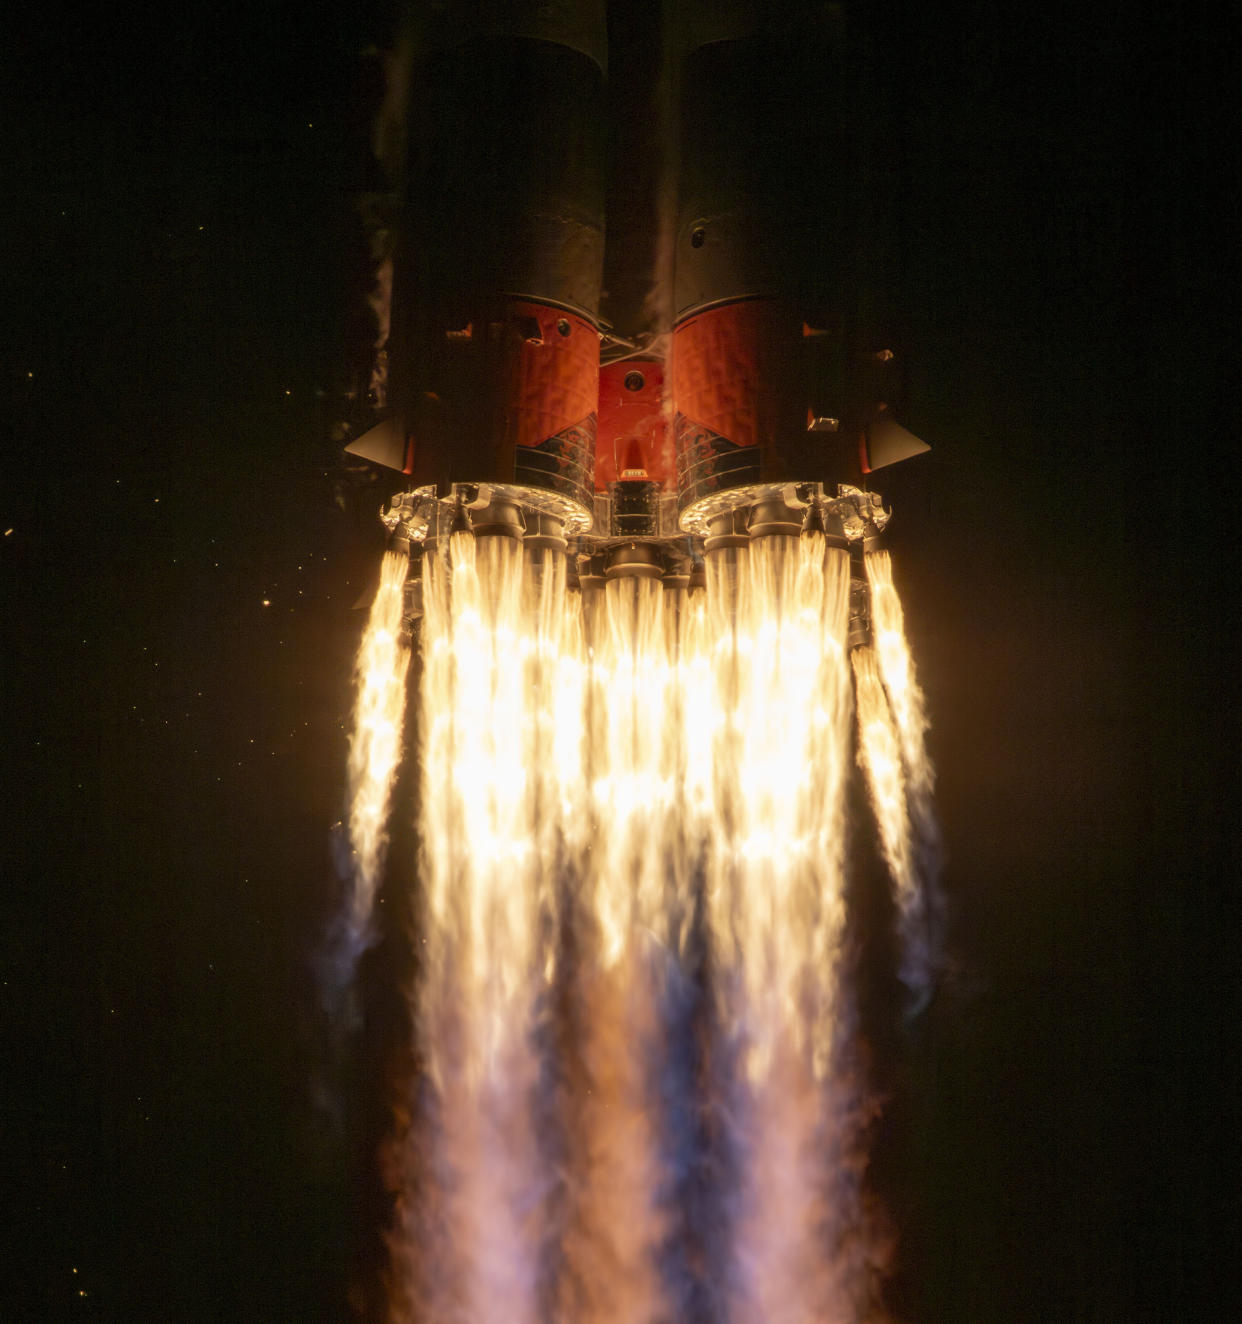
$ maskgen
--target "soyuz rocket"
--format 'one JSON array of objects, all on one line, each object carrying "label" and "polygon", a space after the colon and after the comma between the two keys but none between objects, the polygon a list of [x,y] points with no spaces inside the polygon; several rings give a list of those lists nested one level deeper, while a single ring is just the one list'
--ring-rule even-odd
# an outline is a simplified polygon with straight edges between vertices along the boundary
[{"label": "soyuz rocket", "polygon": [[[395,541],[408,540],[413,559],[455,527],[565,551],[572,578],[648,577],[683,586],[703,557],[759,537],[817,529],[861,559],[889,518],[868,476],[929,448],[893,417],[901,368],[868,291],[868,186],[854,36],[843,6],[799,0],[612,0],[441,0],[410,13],[406,42],[400,183],[380,420],[346,449],[406,476],[382,517]],[[407,615],[419,612],[416,575]]]}]

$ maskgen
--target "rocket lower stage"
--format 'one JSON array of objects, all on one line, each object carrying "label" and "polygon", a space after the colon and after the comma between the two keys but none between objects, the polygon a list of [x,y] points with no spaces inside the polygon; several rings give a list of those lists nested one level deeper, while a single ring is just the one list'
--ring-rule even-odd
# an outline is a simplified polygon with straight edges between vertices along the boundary
[{"label": "rocket lower stage", "polygon": [[[851,557],[818,532],[767,535],[708,551],[704,587],[634,575],[571,586],[563,552],[505,536],[477,537],[462,528],[424,559],[418,678],[419,977],[410,995],[423,1074],[409,1103],[409,1128],[391,1138],[397,1218],[390,1231],[389,1320],[413,1320],[655,1324],[659,1321],[861,1321],[877,1310],[889,1242],[864,1199],[867,1099],[846,968],[846,789],[857,757],[873,795],[907,953],[900,974],[920,996],[932,962],[922,927],[936,880],[920,875],[916,828],[929,806],[922,712],[886,558],[867,567],[885,603],[875,645],[854,650],[858,727],[849,649]],[[380,593],[360,658],[355,765],[371,747],[383,766],[350,782],[368,806],[356,814],[355,947],[367,941],[395,760],[390,742],[366,734],[382,692],[401,705],[406,661],[371,638],[392,634],[392,604]]]}]

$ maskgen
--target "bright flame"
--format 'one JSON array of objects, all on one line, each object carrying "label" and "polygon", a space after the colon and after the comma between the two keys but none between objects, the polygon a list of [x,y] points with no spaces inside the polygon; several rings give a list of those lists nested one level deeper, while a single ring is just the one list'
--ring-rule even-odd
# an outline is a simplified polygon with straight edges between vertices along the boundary
[{"label": "bright flame", "polygon": [[875,653],[871,648],[857,648],[852,655],[858,708],[859,760],[865,774],[880,836],[883,855],[894,882],[899,906],[903,911],[909,908],[917,882],[914,875],[909,825],[906,808],[905,779],[896,727],[882,683]]},{"label": "bright flame", "polygon": [[369,931],[375,895],[381,877],[387,841],[387,826],[391,789],[402,750],[402,729],[405,707],[405,683],[410,653],[401,640],[403,590],[409,559],[403,551],[385,553],[379,586],[360,645],[355,668],[357,686],[349,760],[349,838],[356,859],[347,925],[354,945],[363,943]]},{"label": "bright flame", "polygon": [[425,972],[417,1013],[437,1103],[425,1226],[447,1234],[446,1261],[427,1277],[423,1304],[430,1318],[537,1320],[543,1225],[538,1213],[552,1181],[537,1139],[536,1096],[540,1066],[535,1040],[539,1002],[555,973],[554,946],[546,935],[557,908],[557,867],[580,811],[583,676],[580,623],[566,605],[564,560],[544,551],[529,555],[516,540],[455,533],[445,557],[429,555],[425,569],[424,664],[422,676],[423,754],[419,809],[425,854]]},{"label": "bright flame", "polygon": [[591,804],[594,841],[591,877],[597,917],[603,929],[605,961],[618,961],[636,930],[657,930],[663,909],[664,857],[670,823],[680,803],[676,772],[678,704],[675,641],[665,610],[664,592],[658,579],[620,578],[607,583],[590,610],[591,702]]},{"label": "bright flame", "polygon": [[[934,769],[924,743],[928,726],[923,694],[918,684],[905,632],[901,603],[893,581],[891,559],[885,550],[866,555],[866,570],[870,582],[875,661],[891,710],[891,722],[897,751],[888,749],[889,736],[871,735],[875,753],[869,773],[886,856],[896,885],[902,938],[901,977],[920,1004],[930,996],[938,963],[944,905],[940,890],[940,834],[933,801]],[[896,809],[880,802],[898,796],[904,779],[904,846],[897,845]],[[871,706],[877,717],[882,704],[882,694]],[[877,794],[876,786],[882,783],[886,789]]]},{"label": "bright flame", "polygon": [[934,771],[924,744],[928,725],[923,694],[916,680],[913,662],[905,636],[903,610],[893,581],[891,561],[888,551],[877,551],[866,555],[866,571],[870,583],[874,643],[880,674],[890,699],[911,793],[915,797],[930,796],[934,783]]},{"label": "bright flame", "polygon": [[[690,1291],[703,1291],[717,1314],[768,1322],[860,1318],[871,1272],[861,1200],[863,1084],[852,1064],[855,1016],[845,977],[845,792],[850,762],[849,557],[818,534],[764,537],[708,555],[706,592],[664,588],[658,579],[618,578],[580,592],[566,588],[564,557],[505,538],[458,533],[425,563],[420,696],[421,970],[414,1006],[428,1100],[413,1126],[419,1207],[393,1265],[406,1278],[408,1318],[651,1324],[678,1317]],[[900,896],[914,881],[904,786],[912,780],[904,732],[923,734],[922,700],[892,641],[893,617],[877,606],[877,651],[854,654],[863,762]],[[693,1253],[676,1239],[693,1216],[674,1207],[672,1170],[717,1186],[718,1223],[697,1230]],[[727,1163],[714,1169],[689,1133],[709,1114]],[[693,1041],[705,1064],[698,1076],[676,1057]]]},{"label": "bright flame", "polygon": [[[714,620],[715,713],[712,897],[713,929],[722,952],[743,978],[750,1014],[792,1029],[800,1051],[823,1048],[814,1036],[826,1022],[802,1013],[802,999],[834,953],[842,915],[844,778],[850,697],[844,649],[848,607],[848,558],[813,534],[802,539],[779,536],[757,539],[727,561],[715,553],[707,562]],[[773,1040],[762,1032],[753,1035],[746,1054],[752,1073],[762,1075]]]},{"label": "bright flame", "polygon": [[845,655],[849,580],[848,557],[818,535],[766,537],[708,556],[708,589],[713,616],[714,726],[709,911],[720,964],[726,1023],[734,1026],[743,1070],[735,1105],[742,1119],[743,1191],[737,1235],[740,1281],[735,1309],[741,1317],[769,1321],[810,1319],[839,1308],[845,1285],[835,1282],[823,1239],[826,1227],[852,1222],[851,1210],[824,1206],[829,1191],[820,1155],[834,1123],[827,1096],[840,1084],[832,1079],[834,1030],[840,1019],[839,954],[843,916],[844,792],[850,694]]}]

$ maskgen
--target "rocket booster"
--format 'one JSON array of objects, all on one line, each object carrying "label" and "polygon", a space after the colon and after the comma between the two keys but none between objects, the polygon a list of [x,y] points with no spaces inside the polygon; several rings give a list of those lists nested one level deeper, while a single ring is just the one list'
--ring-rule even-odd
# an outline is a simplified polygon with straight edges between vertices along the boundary
[{"label": "rocket booster", "polygon": [[[872,326],[858,273],[859,191],[850,47],[836,7],[803,3],[636,5],[609,14],[602,0],[495,3],[462,0],[423,10],[410,25],[399,236],[394,255],[386,408],[379,422],[346,449],[403,473],[409,482],[382,517],[393,532],[419,543],[465,518],[476,531],[562,542],[575,562],[611,563],[618,572],[684,574],[688,564],[733,540],[816,527],[844,545],[876,535],[888,517],[867,475],[929,448],[895,421],[896,368],[882,329]],[[829,172],[841,187],[806,189],[807,172]],[[832,95],[808,105],[807,78]]]}]

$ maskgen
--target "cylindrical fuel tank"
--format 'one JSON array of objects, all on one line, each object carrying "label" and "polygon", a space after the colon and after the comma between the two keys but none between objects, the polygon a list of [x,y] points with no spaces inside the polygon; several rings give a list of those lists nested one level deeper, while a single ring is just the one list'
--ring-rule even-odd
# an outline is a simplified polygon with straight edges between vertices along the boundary
[{"label": "cylindrical fuel tank", "polygon": [[524,503],[563,518],[569,527],[587,527],[592,513],[599,353],[598,320],[603,257],[604,197],[602,103],[606,58],[606,28],[602,0],[579,3],[497,3],[463,0],[428,8],[415,30],[408,126],[405,227],[394,281],[393,400],[412,443],[411,477],[444,492],[456,481],[522,489]]}]

